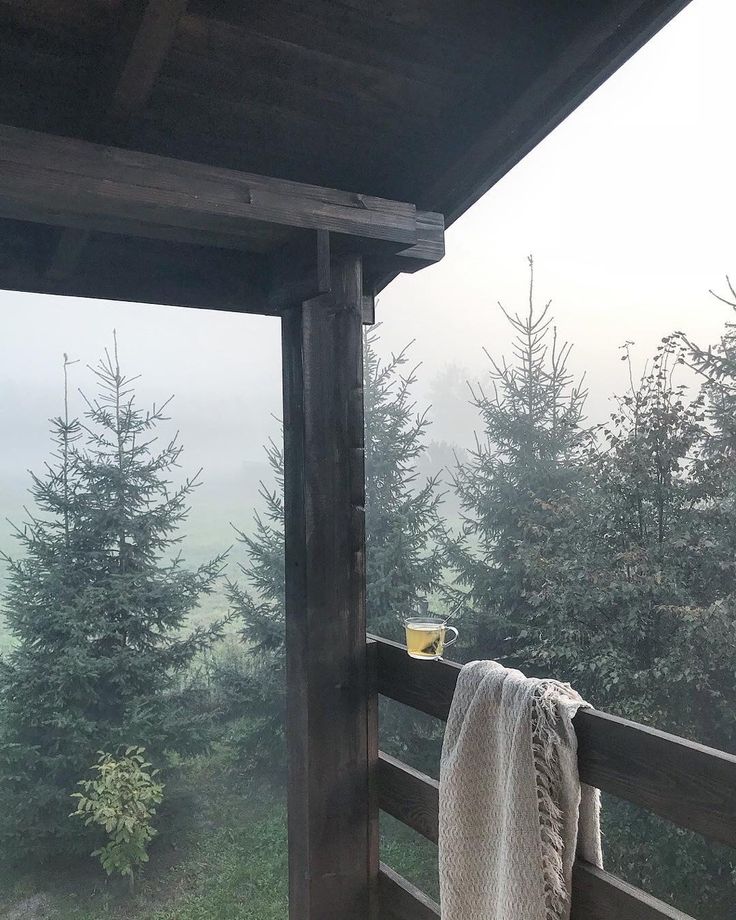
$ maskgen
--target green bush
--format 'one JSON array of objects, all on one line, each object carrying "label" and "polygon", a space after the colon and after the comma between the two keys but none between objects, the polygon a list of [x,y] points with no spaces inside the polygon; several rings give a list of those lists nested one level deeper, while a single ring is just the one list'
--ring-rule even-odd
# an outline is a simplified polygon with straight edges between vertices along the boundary
[{"label": "green bush", "polygon": [[118,758],[108,753],[101,752],[97,763],[91,768],[97,775],[91,779],[81,780],[78,784],[85,791],[73,793],[72,797],[78,799],[76,811],[70,816],[83,819],[85,826],[97,825],[105,830],[109,843],[93,852],[91,856],[98,856],[108,875],[116,873],[129,878],[132,886],[135,872],[140,865],[148,861],[148,845],[157,832],[151,824],[156,814],[156,808],[163,800],[163,785],[156,780],[158,770],[150,770],[151,764],[146,761],[143,747],[128,747],[123,756]]}]

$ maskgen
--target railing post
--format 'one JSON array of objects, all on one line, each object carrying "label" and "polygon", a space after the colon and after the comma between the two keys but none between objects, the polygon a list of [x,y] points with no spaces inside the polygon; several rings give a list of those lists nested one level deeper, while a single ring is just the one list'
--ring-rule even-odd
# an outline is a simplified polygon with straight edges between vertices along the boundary
[{"label": "railing post", "polygon": [[368,742],[367,746],[369,787],[368,788],[368,843],[369,909],[368,916],[369,920],[380,920],[380,892],[379,885],[380,863],[380,810],[379,797],[380,793],[379,720],[379,704],[377,670],[377,643],[370,637],[367,645],[368,691]]},{"label": "railing post", "polygon": [[287,680],[288,684],[289,812],[290,920],[367,920],[369,907],[369,812],[365,576],[362,334],[362,270],[360,257],[345,257],[331,263],[331,291],[286,312],[282,321],[284,404]]}]

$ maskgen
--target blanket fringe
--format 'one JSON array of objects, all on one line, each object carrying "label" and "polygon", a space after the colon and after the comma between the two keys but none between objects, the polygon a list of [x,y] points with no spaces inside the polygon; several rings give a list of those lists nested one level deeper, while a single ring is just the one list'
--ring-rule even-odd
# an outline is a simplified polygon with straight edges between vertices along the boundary
[{"label": "blanket fringe", "polygon": [[540,681],[533,695],[532,712],[532,745],[535,768],[544,882],[545,912],[546,920],[564,920],[567,914],[568,896],[565,881],[562,855],[563,847],[563,816],[559,805],[560,767],[556,751],[558,707],[560,688],[556,682]]}]

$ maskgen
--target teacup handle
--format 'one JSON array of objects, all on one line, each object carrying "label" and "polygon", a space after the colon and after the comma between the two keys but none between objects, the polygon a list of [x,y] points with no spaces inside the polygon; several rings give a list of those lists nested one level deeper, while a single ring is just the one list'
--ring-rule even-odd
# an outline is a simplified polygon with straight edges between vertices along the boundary
[{"label": "teacup handle", "polygon": [[451,645],[457,640],[459,635],[458,631],[455,627],[450,625],[446,625],[445,628],[446,632],[451,630],[454,634],[454,636],[448,640],[447,637],[444,642],[444,647],[447,647]]}]

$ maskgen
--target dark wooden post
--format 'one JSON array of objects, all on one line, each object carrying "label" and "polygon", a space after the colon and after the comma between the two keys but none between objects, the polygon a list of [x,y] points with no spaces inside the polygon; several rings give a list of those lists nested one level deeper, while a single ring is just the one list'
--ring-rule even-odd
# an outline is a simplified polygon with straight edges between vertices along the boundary
[{"label": "dark wooden post", "polygon": [[290,920],[367,920],[370,872],[367,719],[367,657],[366,653],[362,334],[362,273],[360,257],[346,257],[331,264],[331,291],[283,314],[287,674],[288,686]]}]

